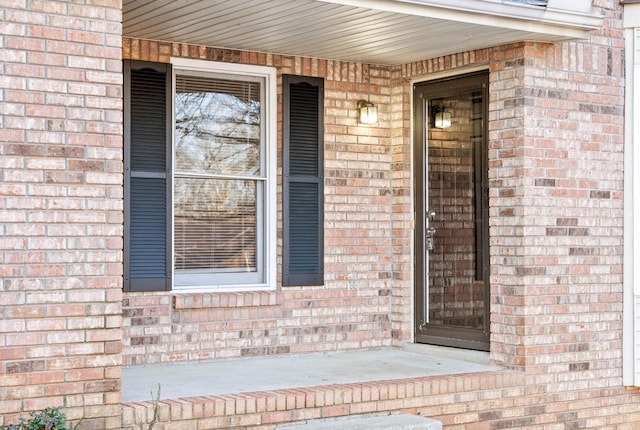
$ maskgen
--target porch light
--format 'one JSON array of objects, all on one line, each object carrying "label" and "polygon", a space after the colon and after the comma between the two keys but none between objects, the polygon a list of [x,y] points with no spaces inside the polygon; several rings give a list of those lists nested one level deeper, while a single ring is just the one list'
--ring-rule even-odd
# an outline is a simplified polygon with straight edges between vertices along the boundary
[{"label": "porch light", "polygon": [[359,122],[365,124],[371,124],[377,122],[377,107],[373,103],[363,100],[359,100],[357,104],[358,110],[358,114]]},{"label": "porch light", "polygon": [[447,128],[451,126],[451,114],[446,110],[444,106],[433,106],[434,120],[434,127],[442,129]]}]

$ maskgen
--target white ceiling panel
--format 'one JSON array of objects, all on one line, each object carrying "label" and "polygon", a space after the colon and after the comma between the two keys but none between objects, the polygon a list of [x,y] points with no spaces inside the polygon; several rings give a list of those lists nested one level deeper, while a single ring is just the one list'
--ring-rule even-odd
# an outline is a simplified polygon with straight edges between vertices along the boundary
[{"label": "white ceiling panel", "polygon": [[[517,4],[500,0],[398,1],[385,0],[349,1],[325,0],[124,0],[123,13],[123,34],[128,37],[196,44],[223,48],[381,64],[400,64],[465,51],[525,40],[555,41],[576,37],[587,37],[589,30],[599,25],[599,18],[560,11],[548,11],[545,7]],[[470,11],[470,4],[477,9]]]}]

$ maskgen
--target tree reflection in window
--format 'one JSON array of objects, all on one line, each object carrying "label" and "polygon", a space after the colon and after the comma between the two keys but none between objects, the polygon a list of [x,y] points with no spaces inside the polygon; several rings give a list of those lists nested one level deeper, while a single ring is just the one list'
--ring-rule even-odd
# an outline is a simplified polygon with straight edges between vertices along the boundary
[{"label": "tree reflection in window", "polygon": [[258,236],[259,208],[264,182],[261,137],[261,90],[259,82],[243,81],[184,75],[176,77],[175,118],[174,230],[175,250],[175,266],[177,270],[221,272],[257,271],[259,256]]}]

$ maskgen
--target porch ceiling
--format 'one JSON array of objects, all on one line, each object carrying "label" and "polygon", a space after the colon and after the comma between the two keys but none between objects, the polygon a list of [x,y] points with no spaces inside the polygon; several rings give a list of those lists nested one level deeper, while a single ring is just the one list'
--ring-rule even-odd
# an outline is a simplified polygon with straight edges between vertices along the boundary
[{"label": "porch ceiling", "polygon": [[393,65],[525,40],[552,41],[588,37],[589,31],[599,27],[602,18],[585,12],[585,0],[564,1],[579,6],[571,10],[552,7],[553,0],[545,7],[524,3],[536,3],[522,0],[416,0],[410,1],[372,0],[123,0],[123,35],[129,37],[197,44],[223,48]]}]

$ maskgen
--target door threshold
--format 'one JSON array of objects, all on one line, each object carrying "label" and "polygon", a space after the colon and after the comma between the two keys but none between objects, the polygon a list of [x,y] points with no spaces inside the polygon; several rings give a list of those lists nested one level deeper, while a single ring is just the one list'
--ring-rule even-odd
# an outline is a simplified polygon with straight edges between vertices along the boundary
[{"label": "door threshold", "polygon": [[402,349],[409,352],[417,353],[458,360],[488,365],[490,364],[490,353],[486,351],[481,351],[466,349],[415,343],[404,343]]}]

